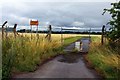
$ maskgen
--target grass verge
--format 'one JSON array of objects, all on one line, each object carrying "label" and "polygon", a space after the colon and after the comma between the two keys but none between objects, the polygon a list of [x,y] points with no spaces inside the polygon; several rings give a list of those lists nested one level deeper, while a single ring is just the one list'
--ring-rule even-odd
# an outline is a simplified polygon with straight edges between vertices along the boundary
[{"label": "grass verge", "polygon": [[101,75],[107,79],[113,78],[114,79],[118,79],[119,77],[120,66],[118,62],[120,58],[120,57],[119,53],[118,55],[117,52],[112,50],[107,44],[103,45],[100,44],[100,37],[92,37],[92,42],[90,46],[90,50],[88,55],[87,53],[87,59],[88,61],[92,66],[93,67],[101,74],[103,74]]},{"label": "grass verge", "polygon": [[63,44],[64,47],[67,46],[72,43],[76,41],[82,37],[80,36],[75,36],[77,37],[73,37],[65,38],[64,41],[64,46]]}]

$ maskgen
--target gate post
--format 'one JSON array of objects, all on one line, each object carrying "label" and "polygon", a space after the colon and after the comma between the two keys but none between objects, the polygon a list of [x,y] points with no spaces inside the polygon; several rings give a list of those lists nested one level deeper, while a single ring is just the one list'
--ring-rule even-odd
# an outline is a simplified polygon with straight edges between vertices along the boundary
[{"label": "gate post", "polygon": [[105,25],[103,25],[102,30],[101,41],[102,46],[104,43],[104,37]]}]

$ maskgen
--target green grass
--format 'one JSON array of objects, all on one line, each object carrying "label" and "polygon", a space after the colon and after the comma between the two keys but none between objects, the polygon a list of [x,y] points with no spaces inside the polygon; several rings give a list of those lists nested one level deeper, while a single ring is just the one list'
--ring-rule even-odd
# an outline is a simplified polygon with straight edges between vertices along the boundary
[{"label": "green grass", "polygon": [[91,39],[93,43],[94,42],[100,43],[101,41],[101,36],[97,36],[99,37],[95,36],[93,37],[92,35]]},{"label": "green grass", "polygon": [[75,37],[65,38],[64,41],[64,46],[66,46],[72,43],[81,38],[81,36],[77,36]]},{"label": "green grass", "polygon": [[118,78],[118,72],[120,69],[120,67],[118,63],[118,60],[120,57],[119,53],[118,55],[117,52],[113,51],[109,46],[105,44],[106,45],[101,45],[100,42],[99,37],[94,37],[92,38],[93,40],[90,46],[90,50],[88,55],[87,56],[88,60],[91,62],[93,67],[103,75],[101,76],[105,76],[104,77],[109,79],[110,78]]}]

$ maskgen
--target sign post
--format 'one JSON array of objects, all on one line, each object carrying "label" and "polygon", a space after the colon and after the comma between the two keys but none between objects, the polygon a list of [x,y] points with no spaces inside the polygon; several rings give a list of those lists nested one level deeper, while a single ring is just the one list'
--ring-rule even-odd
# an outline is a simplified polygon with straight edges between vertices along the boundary
[{"label": "sign post", "polygon": [[32,38],[32,25],[30,26],[31,28],[31,40]]},{"label": "sign post", "polygon": [[31,19],[30,23],[31,29],[31,40],[32,38],[32,25],[36,25],[37,27],[37,32],[36,30],[37,34],[37,40],[38,38],[38,27],[39,23],[37,19],[37,21],[32,21]]}]

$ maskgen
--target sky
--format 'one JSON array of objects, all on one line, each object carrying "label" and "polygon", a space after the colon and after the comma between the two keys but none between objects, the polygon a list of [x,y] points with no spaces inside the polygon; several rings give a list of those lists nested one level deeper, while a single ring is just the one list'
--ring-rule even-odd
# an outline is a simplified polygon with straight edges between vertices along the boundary
[{"label": "sky", "polygon": [[44,28],[50,24],[51,25],[56,28],[58,28],[62,26],[68,28],[72,28],[76,29],[83,28],[100,28],[105,24],[111,19],[109,14],[107,12],[104,16],[102,15],[104,7],[105,8],[109,8],[111,7],[110,3],[113,2],[117,1],[115,0],[79,0],[43,0],[45,1],[41,0],[1,0],[0,7],[0,24],[7,20],[8,21],[8,25],[11,26],[15,24],[16,23],[18,24],[18,28],[21,29],[28,28],[26,29],[30,28],[29,25],[29,21],[32,20],[38,20],[39,22],[39,27],[40,27]]}]

